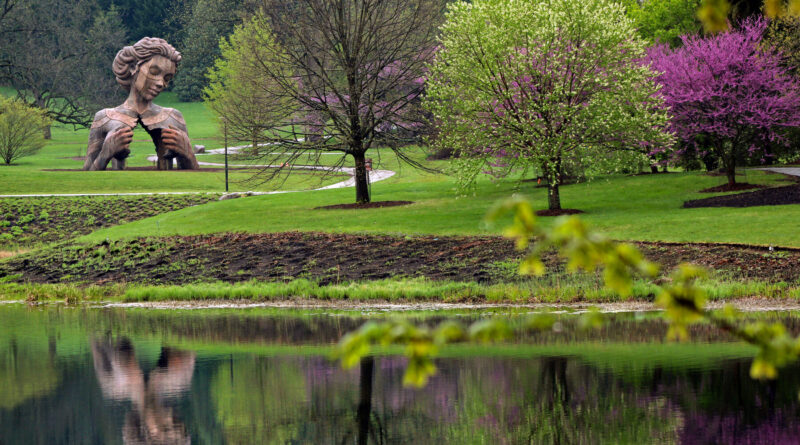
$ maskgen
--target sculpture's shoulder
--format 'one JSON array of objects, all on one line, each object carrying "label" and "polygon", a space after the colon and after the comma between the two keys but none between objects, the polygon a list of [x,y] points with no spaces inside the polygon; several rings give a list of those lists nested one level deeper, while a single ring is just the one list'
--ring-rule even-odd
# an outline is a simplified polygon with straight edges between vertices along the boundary
[{"label": "sculpture's shoulder", "polygon": [[95,129],[103,126],[111,119],[108,115],[108,111],[113,109],[102,109],[95,114],[91,127],[91,129]]},{"label": "sculpture's shoulder", "polygon": [[95,115],[92,125],[92,129],[103,127],[110,123],[118,125],[121,123],[130,127],[135,127],[137,123],[137,116],[131,116],[127,109],[120,107],[115,108],[108,108],[98,111]]},{"label": "sculpture's shoulder", "polygon": [[167,127],[171,124],[178,124],[185,127],[185,121],[183,116],[177,109],[166,107],[161,107],[154,104],[147,113],[142,115],[142,123],[147,127],[161,127],[159,126]]},{"label": "sculpture's shoulder", "polygon": [[167,107],[163,108],[163,112],[168,113],[170,117],[177,121],[179,123],[183,125],[185,125],[186,124],[184,118],[182,114],[179,110],[172,108],[165,108]]}]

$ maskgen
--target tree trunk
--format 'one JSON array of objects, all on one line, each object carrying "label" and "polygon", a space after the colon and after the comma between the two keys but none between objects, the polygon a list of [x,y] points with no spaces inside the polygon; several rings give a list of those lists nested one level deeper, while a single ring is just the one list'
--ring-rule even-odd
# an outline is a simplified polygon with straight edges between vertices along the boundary
[{"label": "tree trunk", "polygon": [[548,185],[548,202],[549,210],[561,210],[560,198],[559,189],[559,184],[556,182]]},{"label": "tree trunk", "polygon": [[725,158],[725,168],[728,181],[728,185],[731,186],[735,185],[736,181],[735,174],[735,156],[730,156]]},{"label": "tree trunk", "polygon": [[710,152],[701,158],[702,161],[705,166],[706,171],[710,172],[716,169],[718,165],[718,159],[713,155],[714,154]]},{"label": "tree trunk", "polygon": [[48,126],[43,127],[43,135],[45,140],[50,140],[52,136],[51,133],[51,125],[46,125]]},{"label": "tree trunk", "polygon": [[355,162],[355,170],[354,174],[356,193],[356,203],[366,203],[370,202],[370,198],[368,176],[366,165],[365,152],[357,152],[353,154]]},{"label": "tree trunk", "polygon": [[655,174],[658,173],[658,166],[655,164],[651,164],[650,169],[651,167],[651,173]]},{"label": "tree trunk", "polygon": [[361,359],[360,366],[359,393],[359,403],[357,409],[357,416],[358,432],[357,441],[358,445],[367,445],[369,436],[371,412],[371,401],[373,389],[374,357],[366,357]]}]

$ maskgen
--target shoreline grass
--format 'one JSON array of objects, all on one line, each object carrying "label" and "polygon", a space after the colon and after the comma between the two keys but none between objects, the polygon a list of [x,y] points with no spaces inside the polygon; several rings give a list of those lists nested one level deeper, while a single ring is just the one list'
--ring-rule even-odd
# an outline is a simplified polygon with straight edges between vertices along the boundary
[{"label": "shoreline grass", "polygon": [[[579,303],[652,302],[658,288],[654,284],[642,281],[635,282],[631,296],[624,297],[598,286],[582,287],[578,281],[557,286],[543,286],[534,282],[487,284],[471,282],[437,281],[422,279],[392,279],[323,285],[304,279],[281,282],[250,281],[241,283],[214,282],[179,285],[140,285],[130,284],[86,285],[71,283],[47,284],[9,282],[11,277],[7,277],[0,285],[0,300],[24,300],[30,302],[64,301],[68,303],[97,302],[161,302],[225,300],[274,301],[298,299],[328,301],[389,302],[496,303],[517,304],[540,303]],[[742,282],[709,279],[698,284],[713,302],[755,297],[777,300],[800,300],[800,284],[762,282],[758,281]]]}]

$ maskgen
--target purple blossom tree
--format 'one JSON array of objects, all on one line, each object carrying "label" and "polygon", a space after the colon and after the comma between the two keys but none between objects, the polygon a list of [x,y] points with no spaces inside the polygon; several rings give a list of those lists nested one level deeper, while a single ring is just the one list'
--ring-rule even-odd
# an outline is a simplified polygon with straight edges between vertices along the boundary
[{"label": "purple blossom tree", "polygon": [[735,185],[735,168],[737,163],[749,159],[765,159],[770,156],[769,147],[774,144],[788,144],[782,133],[786,127],[800,127],[800,84],[781,63],[781,54],[772,47],[762,44],[762,37],[769,23],[764,18],[753,18],[741,22],[739,27],[710,37],[683,36],[683,48],[671,49],[664,44],[649,49],[647,59],[652,69],[660,73],[655,79],[664,86],[661,91],[672,115],[671,127],[677,137],[686,144],[686,150],[702,154],[707,150],[721,161],[726,170],[729,186]]}]

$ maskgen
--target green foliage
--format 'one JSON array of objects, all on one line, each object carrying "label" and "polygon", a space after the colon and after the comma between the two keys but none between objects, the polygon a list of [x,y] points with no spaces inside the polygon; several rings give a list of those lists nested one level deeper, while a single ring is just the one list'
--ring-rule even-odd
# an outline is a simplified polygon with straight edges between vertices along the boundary
[{"label": "green foliage", "polygon": [[[706,32],[713,33],[719,32],[727,30],[730,22],[729,15],[734,15],[733,19],[740,19],[756,12],[754,7],[761,3],[747,0],[703,0],[700,8],[698,11],[698,17],[701,21]],[[763,0],[763,11],[766,16],[770,18],[796,17],[800,16],[800,0]]]},{"label": "green foliage", "polygon": [[696,34],[701,31],[702,25],[697,16],[697,11],[701,4],[700,0],[626,0],[622,2],[625,6],[627,15],[633,20],[640,35],[652,43],[666,43],[673,47],[681,45],[680,36],[688,34]]},{"label": "green foliage", "polygon": [[125,25],[119,17],[117,8],[109,8],[106,12],[93,0],[27,0],[18,4],[4,20],[8,28],[0,34],[0,56],[3,60],[3,69],[0,73],[5,85],[13,86],[19,98],[29,104],[45,110],[53,121],[76,126],[89,126],[97,109],[121,103],[121,90],[116,83],[110,66],[114,56],[125,43]]},{"label": "green foliage", "polygon": [[154,37],[165,38],[174,30],[167,26],[168,16],[171,11],[170,8],[174,1],[170,0],[98,0],[99,5],[104,9],[108,10],[112,8],[116,8],[122,22],[126,24],[128,41],[134,42],[139,40],[144,37]]},{"label": "green foliage", "polygon": [[30,156],[38,152],[45,144],[43,129],[49,126],[51,122],[45,110],[34,108],[17,99],[4,98],[0,95],[0,158],[8,165],[22,157]]},{"label": "green foliage", "polygon": [[219,57],[219,43],[220,39],[230,34],[236,24],[241,22],[240,16],[242,0],[197,0],[190,2],[185,2],[184,7],[179,13],[179,20],[182,30],[180,39],[177,43],[183,56],[183,60],[173,83],[173,90],[181,101],[186,102],[203,100],[203,89],[209,84],[205,76],[208,69],[213,66],[215,59]]},{"label": "green foliage", "polygon": [[265,132],[276,129],[286,118],[286,113],[290,108],[287,103],[273,93],[277,87],[271,76],[264,76],[262,62],[278,60],[272,56],[281,51],[266,19],[260,15],[256,15],[244,24],[236,26],[230,37],[220,39],[219,46],[221,55],[207,73],[209,84],[204,90],[205,102],[219,118],[221,130],[227,131],[229,136],[234,139],[251,141],[256,152],[259,141],[264,140]]},{"label": "green foliage", "polygon": [[427,105],[439,123],[437,146],[454,148],[459,155],[454,167],[462,186],[471,185],[483,171],[502,177],[515,170],[536,171],[551,189],[549,200],[551,210],[561,208],[557,188],[566,172],[578,172],[609,151],[622,149],[636,151],[642,146],[669,147],[672,137],[663,130],[668,118],[666,111],[658,108],[657,86],[652,81],[653,73],[636,60],[644,55],[645,42],[636,35],[633,22],[618,3],[605,0],[571,0],[529,3],[506,0],[482,0],[473,3],[457,2],[450,5],[446,22],[442,27],[441,47],[432,66],[427,87]]},{"label": "green foliage", "polygon": [[798,71],[800,67],[800,17],[785,16],[771,20],[764,37],[764,43],[774,47],[779,50],[784,58],[786,68],[788,68],[796,75],[800,74]]}]

